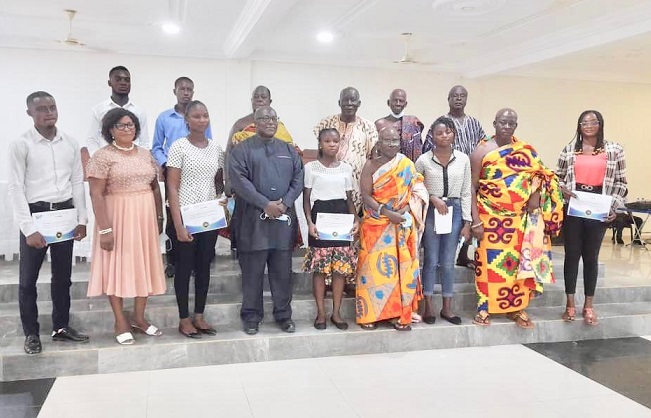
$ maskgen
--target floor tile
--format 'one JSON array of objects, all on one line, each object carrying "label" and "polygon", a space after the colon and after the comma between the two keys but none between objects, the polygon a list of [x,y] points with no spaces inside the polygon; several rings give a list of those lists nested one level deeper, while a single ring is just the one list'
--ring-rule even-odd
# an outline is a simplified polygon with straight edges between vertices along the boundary
[{"label": "floor tile", "polygon": [[[619,339],[591,340],[572,342],[527,344],[528,347],[569,368],[641,404],[651,408],[651,342],[642,338],[617,338]],[[565,386],[568,381],[563,381]]]},{"label": "floor tile", "polygon": [[40,406],[25,406],[21,407],[0,407],[0,417],[5,418],[37,418],[38,415],[41,408]]},{"label": "floor tile", "polygon": [[603,418],[619,417],[632,418],[651,418],[651,410],[637,403],[631,401],[625,397],[617,394],[596,397],[576,398],[559,400],[550,405],[555,410],[560,413],[563,418],[574,418],[578,417]]},{"label": "floor tile", "polygon": [[[41,406],[47,397],[55,381],[52,377],[48,379],[40,379],[5,382],[0,382],[0,408],[7,408]],[[0,416],[5,416],[0,414]]]},{"label": "floor tile", "polygon": [[38,418],[90,418],[142,418],[146,417],[147,411],[147,397],[142,397],[138,399],[124,399],[116,398],[109,402],[99,402],[87,399],[76,403],[59,403],[51,401],[48,399],[42,408]]},{"label": "floor tile", "polygon": [[276,387],[267,387],[247,388],[245,391],[255,418],[302,418],[306,417],[315,418],[357,418],[361,416],[356,413],[352,406],[348,404],[337,388],[333,385],[326,386],[319,384],[315,386],[309,385],[289,389],[283,386],[284,380],[283,376],[278,376]]},{"label": "floor tile", "polygon": [[[147,408],[147,418],[173,418],[199,416],[211,417],[246,418],[252,418],[253,416],[247,397],[243,389],[215,391],[211,388],[200,387],[194,381],[180,381],[165,394],[149,396]],[[179,392],[174,388],[182,385],[194,388],[194,394],[186,391]]]}]

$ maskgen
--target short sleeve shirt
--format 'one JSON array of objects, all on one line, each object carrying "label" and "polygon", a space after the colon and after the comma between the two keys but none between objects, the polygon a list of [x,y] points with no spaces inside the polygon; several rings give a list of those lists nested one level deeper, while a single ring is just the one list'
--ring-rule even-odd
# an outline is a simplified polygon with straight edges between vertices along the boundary
[{"label": "short sleeve shirt", "polygon": [[179,194],[180,205],[183,206],[213,200],[217,198],[215,186],[215,177],[219,169],[223,169],[224,163],[224,153],[222,148],[216,140],[210,140],[205,148],[199,148],[190,143],[188,139],[184,137],[174,142],[169,151],[167,163],[167,167],[177,168],[181,170],[181,174]]},{"label": "short sleeve shirt", "polygon": [[343,199],[347,198],[346,192],[353,190],[353,174],[352,167],[343,161],[336,167],[326,167],[317,160],[305,164],[304,187],[311,189],[310,200],[311,207],[317,199],[322,201]]}]

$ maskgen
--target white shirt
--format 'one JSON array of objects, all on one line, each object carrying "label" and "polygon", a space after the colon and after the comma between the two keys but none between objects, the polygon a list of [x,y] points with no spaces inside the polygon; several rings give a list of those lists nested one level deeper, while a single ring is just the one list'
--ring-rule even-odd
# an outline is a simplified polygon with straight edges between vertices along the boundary
[{"label": "white shirt", "polygon": [[310,198],[310,205],[313,206],[314,202],[318,200],[325,201],[330,200],[347,199],[346,191],[353,191],[353,173],[352,168],[349,164],[342,162],[336,167],[326,167],[317,160],[307,163],[304,167],[304,187],[311,189]]},{"label": "white shirt", "polygon": [[431,150],[421,155],[417,160],[415,164],[416,170],[424,176],[424,184],[430,196],[443,197],[460,198],[461,202],[462,214],[463,221],[472,221],[471,208],[471,169],[469,157],[462,152],[455,149],[447,165],[443,167],[438,159]]},{"label": "white shirt", "polygon": [[224,163],[224,151],[216,140],[210,140],[206,148],[199,148],[191,144],[189,140],[185,137],[175,141],[168,152],[167,167],[180,168],[181,174],[179,192],[179,200],[181,206],[203,202],[216,199],[215,177],[219,169],[223,169]]},{"label": "white shirt", "polygon": [[15,217],[23,234],[29,236],[36,232],[28,204],[40,201],[55,203],[63,202],[72,198],[78,214],[78,224],[83,225],[87,224],[87,216],[80,150],[78,143],[69,136],[57,129],[56,137],[50,141],[44,138],[35,128],[32,128],[10,144],[10,178],[8,188],[8,192],[13,208]]},{"label": "white shirt", "polygon": [[104,115],[113,109],[121,107],[134,113],[140,122],[140,133],[138,138],[134,142],[135,144],[148,149],[151,149],[151,139],[148,133],[146,113],[130,101],[123,106],[119,106],[111,98],[98,104],[92,108],[92,114],[91,123],[87,140],[86,146],[91,156],[99,149],[109,144],[104,139],[101,133],[101,122]]}]

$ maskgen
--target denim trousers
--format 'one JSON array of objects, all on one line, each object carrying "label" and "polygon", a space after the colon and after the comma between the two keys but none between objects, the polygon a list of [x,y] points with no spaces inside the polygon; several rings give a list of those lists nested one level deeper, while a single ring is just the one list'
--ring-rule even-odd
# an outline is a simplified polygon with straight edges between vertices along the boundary
[{"label": "denim trousers", "polygon": [[424,261],[422,270],[423,284],[423,290],[425,295],[429,296],[433,294],[434,284],[442,284],[442,297],[452,297],[453,293],[455,256],[463,223],[460,201],[457,197],[457,199],[448,199],[447,206],[453,208],[452,223],[452,229],[451,233],[445,234],[437,234],[434,230],[434,213],[436,209],[434,205],[430,205],[426,216],[425,229],[422,239],[424,251]]}]

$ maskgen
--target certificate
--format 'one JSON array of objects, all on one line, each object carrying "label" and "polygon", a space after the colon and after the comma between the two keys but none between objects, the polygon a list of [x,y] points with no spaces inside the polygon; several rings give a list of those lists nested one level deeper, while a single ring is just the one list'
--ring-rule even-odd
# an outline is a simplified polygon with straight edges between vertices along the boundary
[{"label": "certificate", "polygon": [[448,206],[447,214],[444,215],[440,214],[436,208],[434,208],[434,229],[437,234],[448,234],[452,232],[453,206]]},{"label": "certificate", "polygon": [[77,209],[68,209],[55,211],[41,212],[32,214],[32,219],[37,230],[44,238],[47,244],[51,244],[64,241],[70,240],[74,238],[74,230],[78,224]]},{"label": "certificate", "polygon": [[316,226],[318,233],[319,240],[353,241],[353,237],[351,233],[354,223],[355,215],[351,214],[343,214],[339,213],[335,214],[323,213],[317,213]]},{"label": "certificate", "polygon": [[610,211],[612,202],[612,196],[607,195],[577,191],[572,192],[577,196],[570,198],[567,211],[568,216],[580,217],[594,220],[605,221]]},{"label": "certificate", "polygon": [[194,234],[223,228],[227,226],[227,221],[224,209],[220,204],[220,200],[217,199],[189,205],[182,206],[180,210],[184,225],[190,234]]}]

